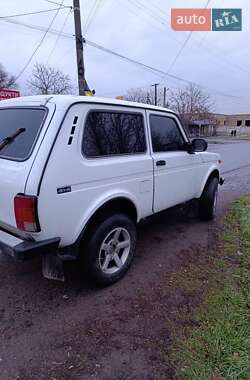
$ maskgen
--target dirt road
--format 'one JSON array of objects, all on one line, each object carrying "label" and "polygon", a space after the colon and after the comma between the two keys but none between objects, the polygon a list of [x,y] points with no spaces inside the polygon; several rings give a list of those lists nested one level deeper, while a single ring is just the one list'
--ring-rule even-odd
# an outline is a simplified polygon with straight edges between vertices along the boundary
[{"label": "dirt road", "polygon": [[[191,325],[189,311],[199,302],[200,296],[199,289],[192,293],[176,288],[171,282],[171,277],[174,273],[187,270],[189,263],[205,263],[209,252],[213,247],[215,237],[219,230],[220,219],[232,200],[249,190],[250,176],[249,167],[227,174],[227,182],[220,194],[220,206],[217,220],[212,223],[202,223],[185,213],[181,207],[153,217],[139,226],[139,243],[136,258],[130,271],[122,281],[106,289],[91,288],[90,284],[81,281],[77,264],[66,265],[67,283],[51,282],[41,277],[40,260],[25,263],[21,265],[1,256],[0,265],[0,376],[1,380],[19,379],[26,380],[103,379],[107,380],[132,379],[175,379],[175,374],[169,362],[167,353],[175,336],[175,332],[184,323]],[[179,318],[181,310],[186,310],[185,318]],[[166,324],[166,315],[171,322]]]}]

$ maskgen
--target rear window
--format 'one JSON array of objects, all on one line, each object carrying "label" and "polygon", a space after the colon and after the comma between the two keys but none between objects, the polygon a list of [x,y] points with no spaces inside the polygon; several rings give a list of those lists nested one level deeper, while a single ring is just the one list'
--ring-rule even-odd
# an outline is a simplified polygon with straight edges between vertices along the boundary
[{"label": "rear window", "polygon": [[95,157],[144,153],[146,150],[146,145],[144,127],[143,118],[142,114],[136,113],[102,111],[93,111],[88,114],[84,130],[83,143],[83,152],[86,157]]},{"label": "rear window", "polygon": [[42,108],[7,108],[5,109],[0,109],[0,145],[3,140],[13,135],[21,128],[25,128],[25,131],[16,136],[14,140],[3,147],[0,151],[0,157],[10,159],[23,161],[28,158],[32,151],[44,120],[46,113],[46,109]]}]

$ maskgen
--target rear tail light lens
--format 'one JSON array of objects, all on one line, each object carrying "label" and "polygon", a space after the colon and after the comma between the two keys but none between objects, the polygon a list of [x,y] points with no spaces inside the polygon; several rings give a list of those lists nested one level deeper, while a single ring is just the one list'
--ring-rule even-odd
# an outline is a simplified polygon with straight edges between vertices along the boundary
[{"label": "rear tail light lens", "polygon": [[17,227],[18,229],[29,232],[38,232],[40,231],[40,227],[37,212],[37,197],[33,196],[31,196],[17,195],[14,199],[14,205],[15,215]]}]

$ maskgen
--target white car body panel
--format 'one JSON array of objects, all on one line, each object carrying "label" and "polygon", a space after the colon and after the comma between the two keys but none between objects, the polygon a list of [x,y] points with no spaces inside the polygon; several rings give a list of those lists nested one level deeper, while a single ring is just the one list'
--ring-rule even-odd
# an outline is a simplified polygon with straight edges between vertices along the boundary
[{"label": "white car body panel", "polygon": [[[219,168],[219,155],[207,152],[191,154],[184,151],[153,153],[150,134],[149,121],[149,113],[160,113],[175,118],[186,140],[186,135],[174,113],[163,108],[129,102],[107,99],[87,97],[61,96],[36,96],[4,101],[0,103],[0,108],[7,107],[47,105],[48,115],[31,156],[27,161],[22,162],[12,161],[0,158],[0,221],[16,227],[13,203],[15,195],[19,193],[38,196],[38,214],[42,232],[30,234],[36,240],[41,240],[57,237],[61,238],[60,247],[69,246],[76,242],[86,224],[97,210],[108,201],[117,198],[124,198],[130,200],[136,208],[138,221],[156,212],[200,196],[210,174]],[[85,119],[89,110],[109,110],[134,112],[143,114],[147,149],[145,153],[86,159],[82,153],[82,139]],[[161,167],[156,167],[156,161],[165,159],[167,166]],[[59,188],[71,187],[69,192],[58,194]],[[74,135],[71,134],[73,121],[78,116]],[[8,243],[13,244],[13,236]],[[69,145],[69,139],[72,135],[72,141]]]},{"label": "white car body panel", "polygon": [[[200,191],[201,183],[199,180],[204,172],[204,167],[202,158],[200,153],[189,154],[189,153],[185,151],[153,152],[152,145],[151,145],[152,156],[154,163],[154,212],[158,212],[165,209],[197,197]],[[184,131],[177,117],[171,113],[165,112],[164,115],[174,119],[178,126],[185,141],[188,141]],[[148,125],[150,125],[149,118],[151,114],[162,116],[162,112],[157,112],[153,111],[147,111]],[[156,163],[160,160],[164,160],[167,165],[157,167]],[[189,178],[195,178],[198,180],[194,181]]]},{"label": "white car body panel", "polygon": [[[14,211],[14,197],[19,193],[25,193],[27,180],[38,151],[50,122],[55,109],[55,107],[52,103],[47,106],[48,113],[43,127],[40,133],[35,146],[30,157],[25,161],[17,161],[1,158],[1,151],[0,154],[0,171],[1,175],[0,182],[0,220],[13,226],[16,226]],[[7,108],[11,106],[25,107],[40,106],[41,102],[37,101],[29,102],[24,99],[20,102],[6,101],[0,101],[0,108]]]},{"label": "white car body panel", "polygon": [[[152,159],[148,153],[143,154],[118,156],[88,159],[83,156],[81,147],[84,121],[89,109],[113,110],[112,106],[95,105],[91,106],[79,104],[71,107],[65,119],[45,172],[39,197],[39,211],[41,225],[46,226],[40,235],[43,239],[49,230],[56,236],[62,236],[61,245],[70,245],[76,240],[91,215],[105,202],[113,198],[123,197],[132,200],[138,211],[139,219],[152,213],[153,189],[153,180]],[[78,115],[78,120],[72,144],[68,145],[73,120]],[[58,195],[56,189],[71,185],[71,192]],[[52,207],[46,208],[47,199],[49,199]],[[61,162],[62,154],[62,147],[64,147],[63,156],[63,162]],[[143,111],[136,109],[134,111],[143,113]],[[63,222],[67,214],[67,223]]]}]

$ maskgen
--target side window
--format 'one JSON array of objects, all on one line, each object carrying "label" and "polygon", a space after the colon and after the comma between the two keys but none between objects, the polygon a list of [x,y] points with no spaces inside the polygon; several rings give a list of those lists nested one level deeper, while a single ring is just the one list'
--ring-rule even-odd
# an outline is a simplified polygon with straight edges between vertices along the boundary
[{"label": "side window", "polygon": [[86,157],[95,157],[128,154],[142,153],[146,151],[145,133],[144,128],[143,115],[135,113],[129,113],[101,111],[92,111],[88,114],[84,129],[83,140],[83,152]]},{"label": "side window", "polygon": [[176,122],[173,118],[165,116],[155,115],[150,115],[150,126],[152,142],[153,151],[156,152],[172,151],[181,150],[185,142],[183,137]]}]

